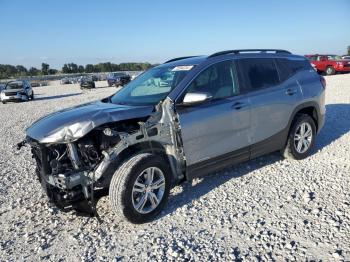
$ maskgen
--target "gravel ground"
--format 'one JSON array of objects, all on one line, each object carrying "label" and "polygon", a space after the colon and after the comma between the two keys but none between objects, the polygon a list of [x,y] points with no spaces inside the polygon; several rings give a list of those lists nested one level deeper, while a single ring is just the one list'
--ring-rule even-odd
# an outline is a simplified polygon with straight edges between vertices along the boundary
[{"label": "gravel ground", "polygon": [[102,88],[82,93],[77,85],[55,86],[35,88],[36,100],[31,102],[0,105],[0,261],[26,260],[30,261],[45,260],[53,261],[127,260],[140,261],[148,259],[155,260],[244,260],[248,261],[271,260],[350,260],[350,79],[350,74],[327,77],[327,109],[326,124],[319,136],[313,155],[302,161],[283,160],[277,152],[191,182],[187,182],[173,189],[166,209],[158,219],[148,224],[134,225],[116,219],[110,209],[108,197],[102,197],[98,203],[98,211],[103,221],[102,225],[94,218],[81,217],[71,212],[63,213],[49,204],[34,176],[34,165],[28,147],[17,153],[13,146],[23,138],[25,130],[33,121],[46,114],[67,107],[105,97],[115,92],[115,88]]}]

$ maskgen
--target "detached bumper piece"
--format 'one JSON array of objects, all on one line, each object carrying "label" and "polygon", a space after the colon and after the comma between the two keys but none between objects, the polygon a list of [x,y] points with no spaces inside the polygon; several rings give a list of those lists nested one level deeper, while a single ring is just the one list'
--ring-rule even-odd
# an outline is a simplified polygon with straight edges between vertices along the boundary
[{"label": "detached bumper piece", "polygon": [[91,202],[86,198],[81,185],[73,181],[80,175],[69,176],[61,175],[58,177],[49,176],[47,177],[40,176],[40,181],[43,189],[46,193],[50,201],[62,211],[67,212],[73,210],[82,215],[93,216],[95,215],[95,210]]}]

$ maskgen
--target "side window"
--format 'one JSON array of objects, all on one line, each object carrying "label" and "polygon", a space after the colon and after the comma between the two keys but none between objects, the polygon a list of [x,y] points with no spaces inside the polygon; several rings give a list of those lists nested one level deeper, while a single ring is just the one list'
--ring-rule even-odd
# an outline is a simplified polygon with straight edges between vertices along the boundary
[{"label": "side window", "polygon": [[187,93],[191,92],[192,93],[198,92],[201,93],[208,93],[214,98],[212,99],[217,99],[234,96],[239,94],[238,84],[237,84],[234,64],[232,60],[228,61],[220,62],[209,67],[200,73],[192,82],[187,89]]},{"label": "side window", "polygon": [[310,63],[307,59],[303,60],[292,60],[283,58],[279,58],[275,60],[276,62],[277,67],[281,83],[296,73],[303,70],[311,70],[312,68],[311,64]]},{"label": "side window", "polygon": [[328,60],[326,56],[318,56],[317,59],[317,61],[321,61]]},{"label": "side window", "polygon": [[309,59],[311,61],[316,61],[317,60],[317,56],[310,56]]},{"label": "side window", "polygon": [[244,77],[248,83],[249,87],[254,90],[262,89],[276,85],[279,83],[279,78],[275,63],[273,59],[263,58],[254,58],[250,59],[242,59],[238,61],[242,74],[246,77]]}]

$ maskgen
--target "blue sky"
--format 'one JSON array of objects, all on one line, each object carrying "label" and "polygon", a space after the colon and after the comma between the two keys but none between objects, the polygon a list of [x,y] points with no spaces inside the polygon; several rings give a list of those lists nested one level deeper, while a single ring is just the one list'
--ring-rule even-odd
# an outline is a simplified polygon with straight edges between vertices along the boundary
[{"label": "blue sky", "polygon": [[342,54],[346,52],[346,46],[350,45],[350,0],[319,1],[313,0],[280,1],[276,0],[217,1],[183,0],[172,1],[162,0],[147,1],[69,0],[44,1],[36,0],[0,0],[0,64],[8,64],[40,67],[41,62],[47,62],[54,68],[59,68],[66,62],[74,62],[80,64],[94,63],[110,61],[115,63],[126,62],[147,62],[156,63],[178,56],[208,54],[221,50],[243,48],[284,48],[298,54],[315,53],[331,53]]}]

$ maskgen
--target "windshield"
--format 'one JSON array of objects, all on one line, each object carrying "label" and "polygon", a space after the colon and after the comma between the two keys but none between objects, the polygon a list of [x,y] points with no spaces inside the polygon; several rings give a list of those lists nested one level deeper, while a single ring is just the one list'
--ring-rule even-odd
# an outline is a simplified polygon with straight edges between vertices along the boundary
[{"label": "windshield", "polygon": [[11,82],[7,83],[7,84],[5,88],[7,90],[22,89],[23,87],[23,83],[21,82]]},{"label": "windshield", "polygon": [[193,67],[192,65],[190,66],[181,66],[157,67],[149,70],[144,73],[131,82],[123,88],[113,96],[111,98],[111,102],[117,104],[140,105],[155,105],[162,100],[166,98],[170,91],[174,89]]},{"label": "windshield", "polygon": [[327,55],[328,60],[340,60],[343,59],[339,56],[337,55]]}]

